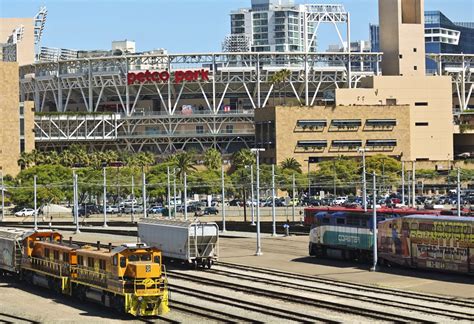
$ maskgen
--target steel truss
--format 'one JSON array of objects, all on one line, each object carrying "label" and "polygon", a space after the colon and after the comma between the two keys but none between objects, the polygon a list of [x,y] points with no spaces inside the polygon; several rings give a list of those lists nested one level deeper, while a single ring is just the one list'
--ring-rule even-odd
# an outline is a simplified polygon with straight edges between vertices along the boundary
[{"label": "steel truss", "polygon": [[[223,114],[212,115],[201,113],[188,116],[146,115],[122,116],[118,114],[84,115],[38,115],[35,120],[36,143],[39,149],[62,148],[72,143],[76,143],[103,149],[110,148],[123,149],[134,152],[139,152],[143,150],[164,154],[181,150],[194,150],[201,152],[213,147],[224,153],[230,153],[245,147],[252,147],[254,142],[253,111],[230,112]],[[202,127],[196,132],[196,126]]]},{"label": "steel truss", "polygon": [[474,104],[470,104],[471,99],[473,99],[474,83],[474,54],[442,54],[438,55],[430,55],[431,59],[436,60],[438,69],[436,74],[441,75],[450,75],[453,81],[453,92],[459,103],[459,109],[454,109],[455,113],[460,113],[474,106]]},{"label": "steel truss", "polygon": [[[254,140],[253,109],[272,105],[275,96],[289,98],[302,104],[313,105],[327,93],[342,87],[357,87],[364,76],[378,75],[381,53],[210,53],[206,54],[162,55],[143,55],[82,59],[67,61],[39,63],[20,67],[20,87],[22,100],[34,100],[36,112],[65,114],[57,116],[36,116],[36,137],[38,148],[64,147],[72,141],[102,147],[119,147],[135,151],[148,150],[164,153],[191,147],[204,149],[211,146],[220,148],[224,152],[231,152],[238,146],[226,144],[239,142],[244,146],[252,147]],[[439,63],[438,74],[449,75],[453,78],[454,92],[464,110],[469,104],[474,84],[473,68],[474,55],[441,55],[434,57]],[[171,71],[208,70],[210,80],[178,83],[172,76],[166,83],[127,84],[127,72],[149,71]],[[203,104],[202,110],[192,111],[189,117],[179,108],[190,100],[200,100]],[[284,68],[291,72],[286,82],[274,85],[271,81],[274,74]],[[158,109],[147,110],[142,107],[142,101],[153,100],[160,103]],[[230,99],[237,100],[238,104],[229,111],[224,108]],[[78,111],[89,114],[72,118],[73,113]],[[106,112],[112,104],[115,113]]]}]

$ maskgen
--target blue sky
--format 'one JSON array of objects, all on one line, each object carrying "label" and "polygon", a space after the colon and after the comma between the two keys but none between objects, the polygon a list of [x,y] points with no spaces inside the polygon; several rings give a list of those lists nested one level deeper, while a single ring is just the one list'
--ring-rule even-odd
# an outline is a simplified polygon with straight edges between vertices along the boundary
[{"label": "blue sky", "polygon": [[[250,7],[250,0],[48,0],[0,0],[0,17],[33,17],[42,4],[48,8],[48,17],[42,41],[43,46],[59,47],[75,49],[110,49],[112,40],[130,39],[136,41],[138,51],[148,50],[156,48],[166,48],[171,53],[182,53],[220,51],[222,39],[230,32],[230,11],[242,7]],[[378,23],[377,0],[348,0],[338,1],[328,0],[300,1],[296,3],[342,3],[351,13],[352,39],[368,39],[368,23]],[[425,0],[425,10],[442,10],[452,21],[474,21],[474,0]],[[320,33],[320,50],[325,50],[327,44],[338,43],[337,37],[331,26],[325,26]]]}]

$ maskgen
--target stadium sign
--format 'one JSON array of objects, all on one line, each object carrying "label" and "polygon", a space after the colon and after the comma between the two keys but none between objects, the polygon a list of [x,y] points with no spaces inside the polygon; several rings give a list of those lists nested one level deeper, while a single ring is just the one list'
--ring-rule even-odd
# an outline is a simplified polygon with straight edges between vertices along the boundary
[{"label": "stadium sign", "polygon": [[[163,71],[159,72],[146,70],[145,72],[128,72],[127,78],[128,86],[137,83],[146,83],[167,82],[171,78],[171,74],[167,71]],[[195,81],[209,81],[209,71],[202,69],[201,70],[197,70],[177,71],[173,72],[174,82],[179,84],[184,81],[190,82]]]}]

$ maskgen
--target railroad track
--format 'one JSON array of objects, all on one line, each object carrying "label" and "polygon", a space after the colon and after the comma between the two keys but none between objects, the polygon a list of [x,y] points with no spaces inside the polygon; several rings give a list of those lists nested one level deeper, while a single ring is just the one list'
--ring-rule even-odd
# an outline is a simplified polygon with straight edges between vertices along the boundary
[{"label": "railroad track", "polygon": [[324,277],[324,278],[301,274],[296,274],[279,270],[237,264],[219,261],[216,265],[220,265],[229,268],[237,269],[245,271],[250,271],[257,273],[272,275],[277,275],[280,277],[291,279],[296,279],[300,280],[303,279],[307,282],[326,284],[337,287],[354,289],[365,292],[383,293],[399,297],[414,298],[422,301],[442,303],[454,306],[464,307],[474,309],[474,300],[456,298],[425,294],[425,293],[403,291],[391,288],[377,287],[362,284],[346,282]]},{"label": "railroad track", "polygon": [[[229,277],[252,281],[291,289],[297,289],[298,291],[302,291],[327,295],[371,303],[375,303],[378,305],[399,308],[406,310],[422,312],[422,313],[427,314],[452,318],[456,320],[461,320],[474,321],[474,312],[467,312],[448,310],[440,310],[439,307],[427,305],[421,305],[417,304],[418,299],[411,302],[396,300],[382,297],[365,295],[362,293],[353,293],[346,291],[342,291],[332,290],[330,284],[326,282],[327,288],[317,287],[313,287],[308,285],[282,281],[283,278],[278,275],[272,274],[268,274],[277,278],[262,278],[248,273],[242,274],[229,271],[212,269],[207,272],[218,274],[229,278]],[[407,297],[412,299],[414,297]]]},{"label": "railroad track", "polygon": [[40,322],[27,319],[23,317],[17,316],[12,315],[4,313],[0,313],[0,323],[10,324],[11,323],[19,324],[28,323],[32,324],[33,323],[37,323],[39,324]]},{"label": "railroad track", "polygon": [[[171,293],[178,292],[187,296],[195,297],[200,299],[218,303],[242,309],[246,311],[256,312],[281,319],[298,322],[314,322],[339,323],[330,319],[319,316],[307,315],[303,314],[300,312],[296,312],[286,309],[281,309],[276,307],[263,305],[258,303],[244,300],[210,292],[192,288],[181,285],[173,284],[169,284]],[[254,318],[248,320],[255,322]]]},{"label": "railroad track", "polygon": [[198,316],[206,320],[212,320],[220,322],[233,323],[251,322],[258,323],[264,323],[262,322],[256,322],[249,318],[237,315],[234,315],[219,311],[214,308],[209,308],[200,306],[193,303],[187,303],[175,300],[170,300],[170,308],[181,312],[190,314],[194,316]]},{"label": "railroad track", "polygon": [[398,322],[413,323],[411,322],[426,323],[437,323],[434,321],[423,320],[416,316],[410,316],[397,313],[397,314],[384,311],[361,307],[348,304],[343,304],[335,302],[312,298],[298,296],[294,294],[286,293],[282,291],[274,291],[241,284],[231,283],[227,281],[205,278],[196,275],[186,274],[174,271],[167,271],[170,278],[180,279],[214,287],[220,287],[237,291],[247,294],[255,295],[272,299],[280,300],[306,306],[311,306],[337,312],[344,315],[356,315],[380,321]]}]

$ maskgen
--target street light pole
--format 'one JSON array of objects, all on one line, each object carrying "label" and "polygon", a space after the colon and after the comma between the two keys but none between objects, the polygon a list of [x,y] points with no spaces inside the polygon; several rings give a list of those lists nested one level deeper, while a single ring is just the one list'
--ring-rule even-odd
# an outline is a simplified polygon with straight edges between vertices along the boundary
[{"label": "street light pole", "polygon": [[173,196],[174,208],[174,216],[176,219],[177,208],[176,191],[176,170],[177,169],[173,168],[173,192],[174,198]]},{"label": "street light pole", "polygon": [[146,177],[145,172],[143,167],[142,170],[142,197],[143,205],[143,217],[146,218],[147,218],[147,206],[146,199],[147,195],[146,188]]},{"label": "street light pole", "polygon": [[272,236],[276,236],[276,219],[275,200],[275,166],[276,165],[272,164]]},{"label": "street light pole", "polygon": [[187,220],[187,176],[186,172],[184,172],[183,177],[184,195],[184,219]]},{"label": "street light pole", "polygon": [[259,158],[259,154],[261,151],[265,151],[265,149],[261,148],[255,148],[250,150],[255,153],[256,153],[257,173],[256,182],[256,196],[257,204],[256,208],[257,212],[256,214],[257,218],[257,249],[255,255],[258,256],[262,255],[261,247],[260,218],[260,208],[259,203],[260,195],[259,197],[260,187],[260,179],[259,175],[260,171]]},{"label": "street light pole", "polygon": [[413,207],[416,208],[416,169],[416,163],[414,160],[412,166],[412,193]]},{"label": "street light pole", "polygon": [[171,201],[170,194],[171,196],[170,181],[170,170],[168,165],[167,170],[167,200],[168,214],[168,218],[171,218]]},{"label": "street light pole", "polygon": [[457,168],[457,216],[460,217],[461,217],[461,196],[460,192],[461,188],[460,169],[460,168]]},{"label": "street light pole", "polygon": [[254,182],[253,167],[253,163],[250,167],[251,173],[251,205],[250,203],[251,209],[251,225],[254,226],[255,226],[254,216],[255,214],[254,201]]},{"label": "street light pole", "polygon": [[106,168],[104,165],[103,170],[103,210],[104,222],[103,227],[108,227],[107,222],[107,214],[106,210],[107,198],[106,178]]},{"label": "street light pole", "polygon": [[222,204],[222,232],[226,232],[226,218],[225,199],[225,186],[224,171],[224,167],[222,164],[221,169],[221,186]]},{"label": "street light pole", "polygon": [[1,205],[2,209],[1,214],[1,219],[0,221],[4,221],[5,220],[4,217],[5,198],[4,191],[5,191],[4,184],[3,171],[0,171],[0,179],[1,183],[0,184],[2,192],[1,193]]},{"label": "street light pole", "polygon": [[293,172],[292,179],[292,193],[293,197],[292,202],[292,221],[294,224],[295,220],[295,214],[296,196],[295,179],[295,175]]},{"label": "street light pole", "polygon": [[367,192],[366,173],[366,163],[365,152],[366,152],[365,148],[362,148],[358,150],[362,153],[363,167],[362,177],[363,187],[362,197],[363,199],[363,207],[365,212],[367,212]]},{"label": "street light pole", "polygon": [[405,168],[404,161],[401,162],[402,167],[401,174],[402,186],[401,191],[402,189],[402,203],[404,206],[405,202]]},{"label": "street light pole", "polygon": [[36,231],[38,230],[37,221],[37,185],[37,175],[34,175],[34,230]]},{"label": "street light pole", "polygon": [[134,202],[135,198],[134,193],[134,177],[132,174],[132,194],[131,211],[131,220],[133,224],[134,221]]},{"label": "street light pole", "polygon": [[78,176],[75,172],[73,173],[74,179],[74,188],[75,188],[74,192],[75,198],[74,197],[75,203],[74,209],[75,211],[76,225],[75,234],[80,233],[79,224],[80,223],[79,218],[79,214],[78,210],[79,206],[78,199]]},{"label": "street light pole", "polygon": [[377,220],[376,199],[376,176],[374,171],[373,176],[373,209],[372,218],[373,226],[372,231],[373,229],[373,267],[369,270],[373,271],[377,271],[377,263],[378,259],[377,250]]}]

